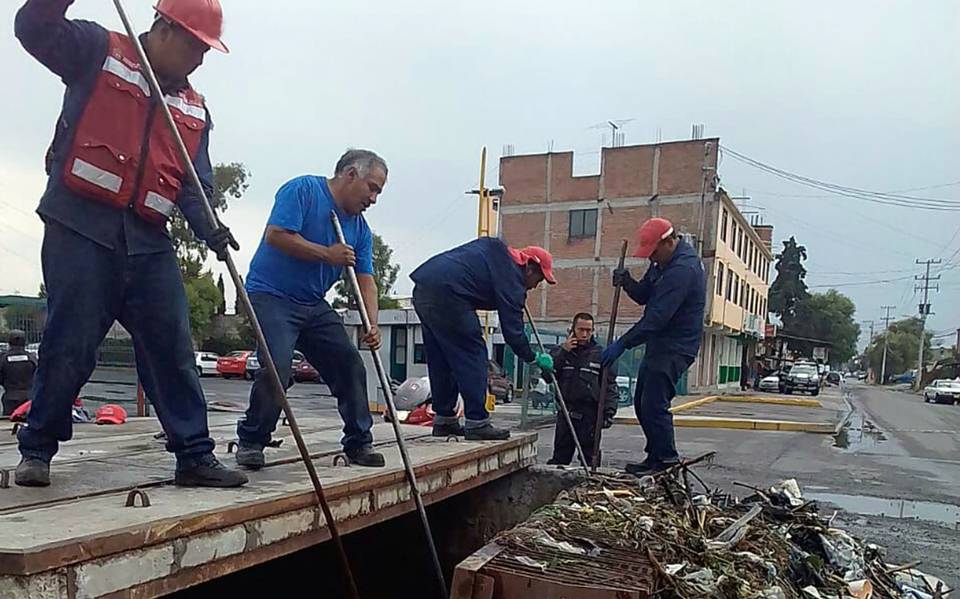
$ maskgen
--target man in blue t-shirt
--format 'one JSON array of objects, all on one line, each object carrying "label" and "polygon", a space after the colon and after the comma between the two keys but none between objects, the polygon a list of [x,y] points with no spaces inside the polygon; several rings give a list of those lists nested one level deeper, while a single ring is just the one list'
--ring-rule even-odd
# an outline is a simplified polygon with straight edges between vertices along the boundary
[{"label": "man in blue t-shirt", "polygon": [[[359,351],[345,330],[341,318],[324,299],[327,292],[340,279],[345,266],[354,266],[372,324],[378,321],[378,291],[373,275],[373,235],[362,213],[374,204],[386,183],[388,170],[383,158],[368,150],[348,150],[338,161],[333,179],[307,175],[290,180],[279,190],[262,239],[250,267],[246,287],[281,380],[289,381],[294,348],[299,349],[318,371],[338,401],[338,409],[344,424],[342,444],[349,462],[364,466],[383,467],[383,455],[372,450],[372,418],[369,413],[365,369]],[[256,374],[246,415],[238,424],[239,446],[237,464],[256,470],[264,466],[263,448],[269,444],[281,411],[265,368]],[[370,348],[377,351],[383,342],[375,324],[372,331],[361,339]],[[331,211],[336,211],[347,243],[340,245],[331,221]]]}]

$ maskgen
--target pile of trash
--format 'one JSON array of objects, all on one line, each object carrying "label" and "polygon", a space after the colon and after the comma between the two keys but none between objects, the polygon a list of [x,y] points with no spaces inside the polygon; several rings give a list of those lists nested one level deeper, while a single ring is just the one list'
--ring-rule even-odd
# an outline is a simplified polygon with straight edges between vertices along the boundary
[{"label": "pile of trash", "polygon": [[805,501],[796,480],[785,480],[765,490],[737,483],[753,492],[742,498],[707,487],[691,467],[713,456],[709,453],[654,476],[639,479],[625,474],[599,474],[560,495],[557,501],[542,508],[518,527],[501,533],[496,540],[519,564],[538,568],[543,575],[570,570],[574,563],[610,564],[611,576],[597,584],[616,587],[621,579],[613,558],[626,552],[647,560],[652,568],[653,588],[646,589],[652,595],[689,599],[697,597],[768,599],[870,599],[875,598],[940,599],[950,592],[940,580],[915,569],[916,563],[897,566],[885,563],[883,548],[862,541],[831,525],[833,519],[821,517],[815,501]]}]

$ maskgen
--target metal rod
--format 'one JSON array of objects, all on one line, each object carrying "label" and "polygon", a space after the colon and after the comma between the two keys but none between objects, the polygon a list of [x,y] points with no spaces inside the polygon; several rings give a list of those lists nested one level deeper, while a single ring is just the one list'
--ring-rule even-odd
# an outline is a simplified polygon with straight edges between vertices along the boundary
[{"label": "metal rod", "polygon": [[[607,366],[601,369],[600,391],[597,400],[597,417],[594,438],[592,461],[591,467],[594,473],[598,469],[600,461],[600,454],[601,434],[604,415],[605,400],[608,389]],[[614,286],[613,296],[609,328],[607,338],[607,347],[613,343],[615,335],[615,328],[618,315],[619,303],[622,285],[618,284]],[[624,268],[628,242],[623,239],[617,270]]]},{"label": "metal rod", "polygon": [[[390,383],[378,351],[369,348],[386,402],[389,418],[393,429],[413,498],[420,517],[435,570],[437,581],[441,595],[444,599],[448,598],[448,590],[429,522],[412,463],[409,456],[401,429]],[[369,333],[372,329],[370,318],[363,300],[363,296],[354,267],[347,265],[346,270],[351,288],[354,295],[364,332]],[[336,211],[331,210],[330,215],[339,243],[346,245],[345,237]]]},{"label": "metal rod", "polygon": [[[565,420],[576,448],[580,463],[584,470],[585,474],[589,477],[590,472],[583,452],[581,444],[574,428],[555,373],[553,373],[552,380],[556,396],[557,404],[561,407],[561,412]],[[534,320],[528,308],[525,303],[524,310],[533,332],[541,353],[546,353],[545,348]]]},{"label": "metal rod", "polygon": [[[286,417],[314,489],[316,496],[340,559],[349,596],[355,599],[359,599],[359,594],[334,517],[329,507],[318,475],[299,427],[285,395],[285,387],[280,378],[267,344],[265,337],[232,257],[227,249],[225,263],[236,288],[237,296],[253,327],[261,356],[261,366],[267,369],[269,378],[275,388],[274,397]],[[194,185],[202,200],[203,208],[211,227],[217,227],[219,222],[190,156],[168,107],[163,98],[163,94],[152,66],[133,28],[120,0],[112,0],[127,33],[136,50],[157,103],[176,144],[177,151],[186,168],[190,183]]]}]

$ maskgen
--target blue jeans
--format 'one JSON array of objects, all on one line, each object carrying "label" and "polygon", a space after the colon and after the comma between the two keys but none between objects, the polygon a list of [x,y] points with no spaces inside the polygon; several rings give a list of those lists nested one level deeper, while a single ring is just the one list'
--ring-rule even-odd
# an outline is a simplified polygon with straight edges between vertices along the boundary
[{"label": "blue jeans", "polygon": [[188,305],[174,252],[128,255],[122,238],[111,251],[53,220],[47,221],[42,246],[42,269],[47,292],[47,321],[41,345],[28,426],[18,432],[21,455],[49,462],[58,450],[58,444],[72,437],[71,406],[96,366],[98,347],[116,319],[132,336],[140,380],[167,436],[166,449],[176,454],[181,464],[213,452],[214,442],[208,435],[206,405],[196,369],[188,315]]},{"label": "blue jeans", "polygon": [[669,355],[643,359],[639,367],[634,402],[635,412],[646,438],[645,449],[648,461],[662,464],[676,462],[680,459],[676,448],[672,413],[669,411],[672,400],[676,394],[676,383],[692,362],[693,358],[681,355]]},{"label": "blue jeans", "polygon": [[[368,404],[365,367],[355,342],[350,339],[338,314],[324,300],[312,305],[305,305],[265,293],[251,293],[250,298],[281,380],[290,381],[294,349],[300,350],[310,364],[314,366],[337,399],[339,412],[344,424],[342,443],[345,449],[350,450],[371,445],[373,440],[371,430],[373,423]],[[281,412],[280,406],[275,399],[275,388],[265,367],[257,371],[251,391],[249,406],[244,418],[238,424],[237,431],[241,444],[262,447],[270,442]],[[260,355],[261,364],[265,363],[261,351]]]},{"label": "blue jeans", "polygon": [[455,409],[458,394],[464,398],[465,428],[479,428],[489,424],[489,414],[485,407],[486,395],[488,384],[488,355],[476,309],[464,300],[443,292],[437,292],[417,286],[413,292],[414,307],[420,319],[426,355],[433,407],[436,414],[435,422],[439,424],[457,423]]}]

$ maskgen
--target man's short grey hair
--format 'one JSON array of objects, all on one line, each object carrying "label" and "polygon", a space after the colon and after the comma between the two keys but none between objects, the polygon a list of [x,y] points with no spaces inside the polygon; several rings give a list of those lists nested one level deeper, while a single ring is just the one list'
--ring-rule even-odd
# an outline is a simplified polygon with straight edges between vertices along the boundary
[{"label": "man's short grey hair", "polygon": [[361,177],[367,176],[371,169],[376,168],[382,169],[385,175],[388,174],[388,168],[384,159],[372,151],[361,149],[348,149],[339,160],[336,165],[334,174],[338,176],[344,173],[351,168],[355,168]]}]

